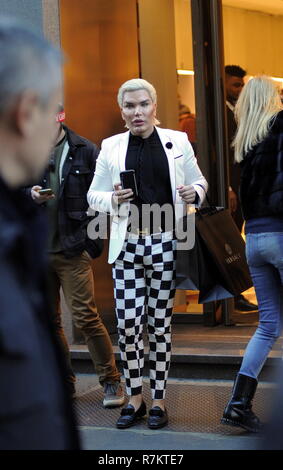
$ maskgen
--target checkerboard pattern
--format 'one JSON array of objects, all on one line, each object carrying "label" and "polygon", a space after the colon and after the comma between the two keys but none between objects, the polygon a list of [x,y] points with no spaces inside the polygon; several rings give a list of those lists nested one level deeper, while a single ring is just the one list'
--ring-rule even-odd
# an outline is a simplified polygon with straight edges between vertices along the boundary
[{"label": "checkerboard pattern", "polygon": [[171,321],[175,292],[176,241],[172,232],[167,232],[156,235],[150,235],[142,237],[138,237],[130,234],[125,241],[121,252],[113,266],[114,292],[118,325],[119,343],[123,364],[127,395],[136,395],[142,393],[142,387],[144,360],[144,352],[143,335],[144,325],[147,325],[149,342],[150,382],[153,399],[163,399],[165,395],[166,383],[170,364],[171,350]]}]

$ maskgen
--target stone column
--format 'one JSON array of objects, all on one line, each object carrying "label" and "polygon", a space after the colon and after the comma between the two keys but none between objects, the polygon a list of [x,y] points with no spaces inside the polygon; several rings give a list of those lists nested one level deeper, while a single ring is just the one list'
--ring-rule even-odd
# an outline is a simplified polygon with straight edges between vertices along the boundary
[{"label": "stone column", "polygon": [[59,0],[42,0],[42,7],[43,25],[43,29],[45,37],[49,40],[56,45],[60,47],[61,43],[60,30],[60,23],[59,4]]}]

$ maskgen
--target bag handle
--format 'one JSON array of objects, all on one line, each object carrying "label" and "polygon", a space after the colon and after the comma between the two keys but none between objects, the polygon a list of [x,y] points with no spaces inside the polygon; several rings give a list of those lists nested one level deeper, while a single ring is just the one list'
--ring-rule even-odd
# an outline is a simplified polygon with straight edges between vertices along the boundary
[{"label": "bag handle", "polygon": [[212,206],[212,205],[208,196],[207,193],[206,194],[205,198],[208,204],[208,206],[199,208],[196,208],[196,213],[197,213],[199,217],[207,216],[208,215],[212,215],[217,213],[221,210],[224,210],[224,208],[220,208],[216,206]]}]

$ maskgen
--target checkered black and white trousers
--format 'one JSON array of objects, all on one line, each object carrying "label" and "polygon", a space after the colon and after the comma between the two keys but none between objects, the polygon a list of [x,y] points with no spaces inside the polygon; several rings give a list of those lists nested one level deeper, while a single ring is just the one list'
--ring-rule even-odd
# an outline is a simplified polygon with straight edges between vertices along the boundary
[{"label": "checkered black and white trousers", "polygon": [[175,292],[176,240],[172,231],[155,235],[151,235],[140,237],[130,234],[125,241],[121,252],[113,266],[114,292],[118,325],[119,344],[126,383],[126,390],[128,395],[136,395],[142,393],[142,387],[144,360],[143,327],[147,323],[149,345],[150,384],[152,393],[152,399],[163,399],[165,395],[166,383],[170,366],[171,348],[171,321]]}]

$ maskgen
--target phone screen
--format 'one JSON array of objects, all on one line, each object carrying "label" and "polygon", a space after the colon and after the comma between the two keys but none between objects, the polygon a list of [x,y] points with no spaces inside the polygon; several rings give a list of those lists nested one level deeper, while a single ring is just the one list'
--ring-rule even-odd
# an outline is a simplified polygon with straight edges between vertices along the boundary
[{"label": "phone screen", "polygon": [[135,198],[136,196],[137,198],[138,193],[135,175],[135,170],[128,170],[121,172],[120,175],[122,187],[124,189],[132,189]]},{"label": "phone screen", "polygon": [[50,188],[46,188],[48,189],[42,189],[38,191],[40,195],[51,195],[53,194],[53,190]]}]

